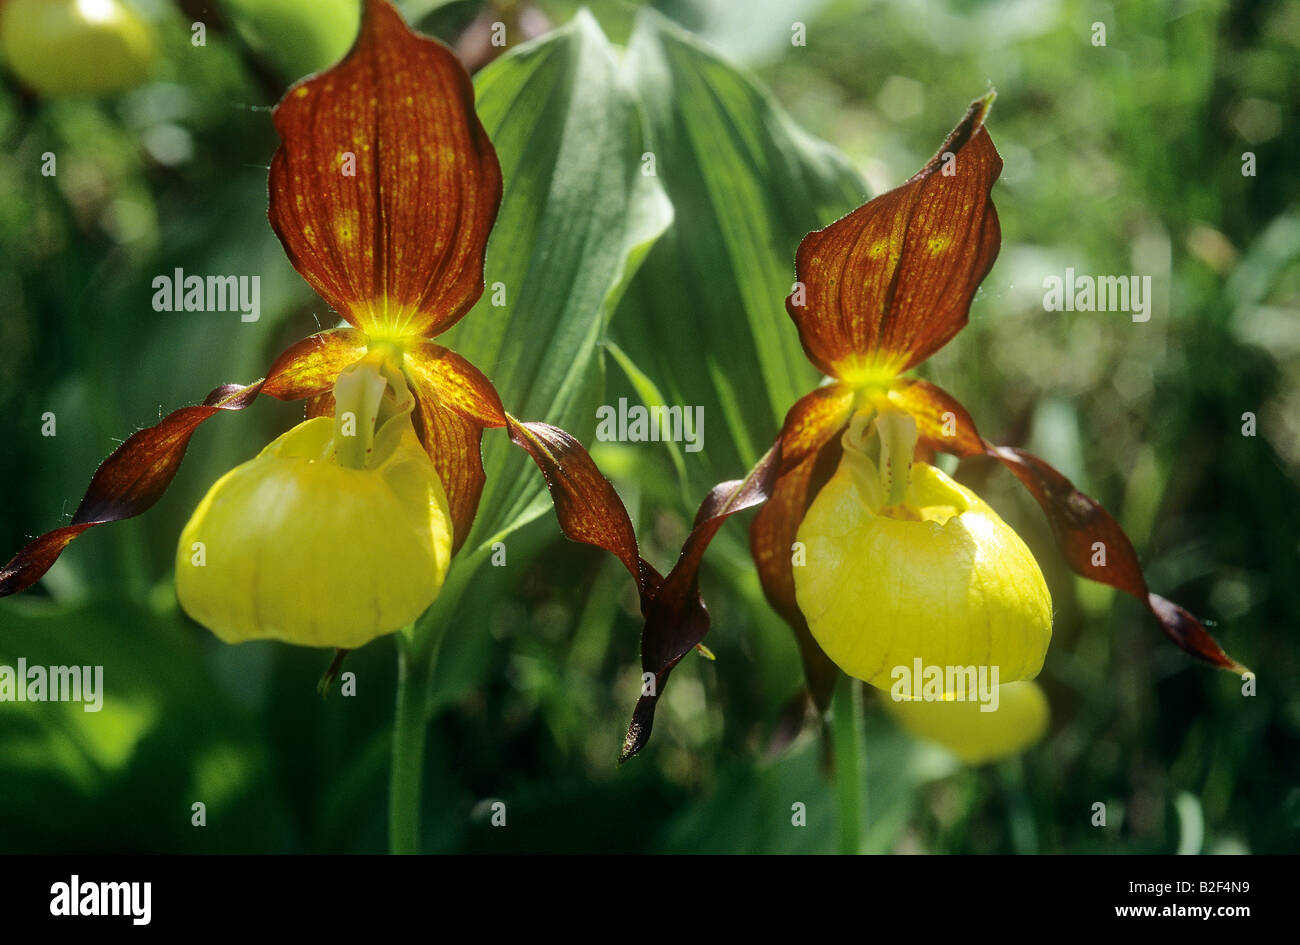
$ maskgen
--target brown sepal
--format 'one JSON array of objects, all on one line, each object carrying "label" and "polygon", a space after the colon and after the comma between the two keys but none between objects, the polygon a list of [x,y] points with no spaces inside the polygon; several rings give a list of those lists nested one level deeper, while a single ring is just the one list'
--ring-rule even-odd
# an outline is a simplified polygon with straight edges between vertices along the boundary
[{"label": "brown sepal", "polygon": [[452,51],[438,41],[414,34],[387,0],[364,0],[361,31],[351,51],[337,66],[293,86],[273,112],[274,124],[283,142],[271,162],[269,219],[295,268],[345,320],[373,334],[431,336],[453,325],[482,294],[484,251],[503,191],[496,153],[475,112],[473,83]]},{"label": "brown sepal", "polygon": [[971,301],[999,252],[1000,230],[990,191],[1003,165],[983,124],[993,93],[975,101],[934,158],[904,185],[877,197],[836,222],[805,237],[797,250],[797,287],[787,299],[787,309],[798,328],[805,352],[820,371],[847,380],[864,373],[900,374],[938,350],[966,324]]}]

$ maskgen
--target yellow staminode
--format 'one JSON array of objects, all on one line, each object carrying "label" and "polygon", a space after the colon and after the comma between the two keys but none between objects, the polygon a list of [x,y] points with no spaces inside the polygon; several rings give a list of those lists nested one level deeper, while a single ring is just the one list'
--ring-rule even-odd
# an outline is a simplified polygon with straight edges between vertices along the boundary
[{"label": "yellow staminode", "polygon": [[896,411],[867,410],[854,419],[843,439],[845,450],[839,467],[809,508],[796,537],[805,548],[804,563],[793,568],[797,601],[815,639],[830,658],[848,674],[888,691],[895,667],[911,667],[918,658],[925,667],[996,667],[1001,683],[1034,677],[1040,670],[1051,633],[1052,609],[1048,589],[1032,554],[1012,529],[983,501],[934,466],[910,463],[917,433],[913,419]]},{"label": "yellow staminode", "polygon": [[980,764],[999,760],[1023,751],[1042,738],[1047,729],[1050,715],[1046,698],[1036,682],[1027,680],[1004,684],[998,688],[996,710],[986,712],[977,700],[899,701],[886,697],[882,700],[887,712],[910,734],[939,743],[950,750],[967,764]]},{"label": "yellow staminode", "polygon": [[413,622],[438,596],[450,561],[452,541],[451,520],[441,478],[415,435],[410,416],[412,401],[398,373],[377,366],[366,360],[344,372],[335,388],[336,417],[306,420],[271,443],[255,458],[227,473],[208,492],[182,533],[177,552],[176,592],[185,611],[227,643],[266,638],[308,646],[354,648]]}]

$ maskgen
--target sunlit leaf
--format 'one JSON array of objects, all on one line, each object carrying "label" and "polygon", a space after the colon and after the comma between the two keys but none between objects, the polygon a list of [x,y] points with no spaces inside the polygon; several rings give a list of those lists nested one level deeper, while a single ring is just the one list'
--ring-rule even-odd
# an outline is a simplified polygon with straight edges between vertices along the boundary
[{"label": "sunlit leaf", "polygon": [[672,403],[703,406],[707,423],[703,451],[688,458],[695,492],[753,465],[772,441],[788,408],[817,383],[818,374],[807,361],[782,302],[794,281],[794,251],[803,235],[862,203],[866,186],[845,160],[829,146],[804,134],[753,80],[681,30],[649,11],[643,13],[629,42],[627,69],[645,101],[655,170],[673,203],[676,221],[651,252],[621,306],[611,332]]},{"label": "sunlit leaf", "polygon": [[[548,37],[516,49],[484,70],[477,78],[479,114],[498,151],[506,190],[488,250],[485,292],[474,310],[440,341],[474,363],[492,380],[506,409],[519,419],[546,421],[586,441],[593,431],[603,383],[599,343],[626,282],[672,215],[656,179],[641,174],[642,124],[635,97],[620,76],[615,52],[592,17],[584,14]],[[527,457],[498,433],[483,438],[487,481],[471,545],[524,523],[550,506],[536,502],[545,486]]]}]

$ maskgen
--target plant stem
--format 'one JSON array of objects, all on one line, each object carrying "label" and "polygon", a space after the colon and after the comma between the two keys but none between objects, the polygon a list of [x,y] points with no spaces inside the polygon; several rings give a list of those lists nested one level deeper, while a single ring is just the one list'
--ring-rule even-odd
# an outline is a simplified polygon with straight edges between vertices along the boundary
[{"label": "plant stem", "polygon": [[835,783],[838,805],[838,852],[842,854],[858,854],[861,850],[862,811],[864,804],[862,701],[861,683],[845,674],[840,680],[834,695],[832,707],[832,739],[834,755]]},{"label": "plant stem", "polygon": [[398,673],[389,798],[389,852],[395,854],[420,853],[422,781],[426,735],[432,709],[432,681],[437,654],[444,635],[474,574],[487,558],[491,545],[485,543],[472,553],[462,555],[451,569],[438,598],[419,620],[396,634],[398,649]]},{"label": "plant stem", "polygon": [[409,635],[409,628],[398,634],[399,648],[397,691],[389,801],[389,851],[394,854],[414,854],[420,852],[420,808],[422,777],[433,664],[433,654]]}]

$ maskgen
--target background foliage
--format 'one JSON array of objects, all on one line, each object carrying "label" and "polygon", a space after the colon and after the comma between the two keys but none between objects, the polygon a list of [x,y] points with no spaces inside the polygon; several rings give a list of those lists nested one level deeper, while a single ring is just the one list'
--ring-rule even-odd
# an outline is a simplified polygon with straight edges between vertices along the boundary
[{"label": "background foliage", "polygon": [[[704,450],[695,454],[654,444],[596,444],[594,453],[635,515],[648,558],[667,567],[708,484],[739,475],[768,444],[793,397],[816,381],[782,306],[798,238],[912,174],[989,83],[1000,90],[990,127],[1007,165],[996,191],[1005,245],[963,332],[924,372],[963,399],[988,438],[1034,449],[1110,507],[1136,541],[1154,588],[1211,620],[1228,651],[1260,673],[1258,696],[1245,700],[1234,677],[1189,665],[1133,602],[1071,578],[1055,555],[1041,515],[1009,476],[976,462],[959,468],[1025,536],[1048,574],[1058,617],[1043,677],[1055,718],[1049,738],[1019,759],[975,770],[900,733],[868,699],[866,848],[883,852],[1294,852],[1300,832],[1300,696],[1296,689],[1300,445],[1300,211],[1297,207],[1300,3],[1272,1],[1160,3],[781,0],[592,5],[555,0],[516,14],[535,30],[538,11],[561,30],[486,67],[477,78],[482,116],[501,154],[508,195],[489,253],[488,279],[508,284],[507,310],[480,304],[451,340],[498,383],[509,410],[592,436],[596,406],[623,398],[704,406]],[[334,320],[290,267],[265,220],[266,170],[275,142],[268,112],[276,87],[342,54],[356,23],[348,4],[222,2],[205,48],[190,45],[188,5],[139,2],[165,40],[155,82],[107,100],[38,101],[7,74],[0,92],[0,488],[0,535],[9,547],[67,518],[97,462],[130,432],[224,381],[254,379],[286,342]],[[620,770],[613,763],[639,682],[635,594],[617,563],[559,538],[535,477],[498,432],[485,445],[494,484],[479,515],[478,542],[510,529],[508,566],[473,572],[440,652],[426,774],[426,850],[821,851],[834,848],[834,804],[814,730],[778,754],[767,747],[800,678],[794,641],[764,603],[745,549],[747,516],[723,529],[704,575],[716,662],[689,657],[672,678],[649,751]],[[0,662],[103,664],[110,691],[104,711],[0,703],[0,848],[6,850],[371,851],[382,850],[395,657],[388,639],[349,656],[358,695],[320,702],[314,685],[329,655],[271,644],[225,647],[178,612],[169,576],[176,535],[206,486],[298,417],[295,406],[266,403],[204,426],[170,494],[144,518],[88,533],[32,593],[0,602]],[[1091,274],[1151,274],[1157,301],[1148,324],[1110,313],[1044,313],[1041,280],[1068,267]],[[262,275],[262,316],[152,312],[150,279],[173,270]],[[464,43],[496,15],[476,2],[400,4],[424,30]],[[507,800],[509,828],[490,828],[487,806]],[[208,804],[208,828],[189,827],[192,801]],[[789,826],[794,801],[808,805],[808,827]],[[58,153],[58,176],[39,175],[43,152]],[[1094,802],[1108,804],[1108,828],[1090,826]],[[56,412],[58,436],[39,436],[43,412]],[[1240,435],[1245,411],[1258,415],[1258,437]],[[1240,173],[1245,151],[1256,154],[1257,177]],[[791,45],[793,23],[806,25],[807,46]],[[1090,43],[1096,21],[1108,28],[1105,48]],[[655,155],[655,177],[640,175],[643,153]]]}]

